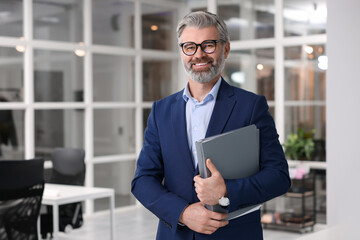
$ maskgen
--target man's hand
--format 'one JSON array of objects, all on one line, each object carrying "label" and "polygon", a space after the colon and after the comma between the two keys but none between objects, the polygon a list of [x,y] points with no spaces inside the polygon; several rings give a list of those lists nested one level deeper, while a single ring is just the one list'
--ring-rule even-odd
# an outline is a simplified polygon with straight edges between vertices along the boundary
[{"label": "man's hand", "polygon": [[179,221],[184,224],[191,229],[196,232],[206,234],[211,234],[215,232],[219,228],[227,225],[229,221],[221,220],[227,217],[227,214],[213,212],[205,208],[201,201],[196,203],[192,204],[185,208],[185,209],[181,215]]},{"label": "man's hand", "polygon": [[204,204],[211,205],[215,205],[219,203],[219,199],[224,196],[227,192],[227,188],[226,187],[225,182],[219,171],[217,170],[215,166],[211,161],[212,160],[208,159],[206,161],[207,168],[209,169],[211,173],[211,177],[207,178],[202,178],[198,175],[194,177],[194,180],[195,190],[200,201]]}]

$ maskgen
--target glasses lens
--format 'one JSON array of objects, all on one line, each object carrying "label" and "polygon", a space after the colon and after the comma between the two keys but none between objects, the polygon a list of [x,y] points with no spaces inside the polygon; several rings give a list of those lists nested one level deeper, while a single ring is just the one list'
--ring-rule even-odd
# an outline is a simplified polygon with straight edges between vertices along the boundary
[{"label": "glasses lens", "polygon": [[201,46],[202,46],[203,51],[206,53],[212,53],[214,52],[216,47],[216,43],[213,41],[204,41]]},{"label": "glasses lens", "polygon": [[196,50],[196,44],[192,43],[185,43],[182,48],[183,48],[184,53],[190,55],[194,54]]}]

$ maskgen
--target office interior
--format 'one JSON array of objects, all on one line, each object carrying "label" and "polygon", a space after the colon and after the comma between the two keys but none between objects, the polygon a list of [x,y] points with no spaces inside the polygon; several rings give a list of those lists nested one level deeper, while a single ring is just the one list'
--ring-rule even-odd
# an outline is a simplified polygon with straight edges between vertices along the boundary
[{"label": "office interior", "polygon": [[[86,177],[85,186],[111,188],[115,190],[115,205],[120,214],[127,209],[143,208],[130,193],[130,185],[135,169],[137,157],[141,149],[146,122],[153,102],[184,88],[186,79],[180,59],[175,30],[179,19],[190,11],[205,10],[219,14],[225,21],[229,29],[231,44],[231,51],[222,75],[228,83],[265,96],[275,121],[281,143],[285,143],[289,135],[302,130],[313,138],[316,148],[310,159],[288,159],[291,167],[304,169],[315,175],[316,202],[317,222],[324,225],[324,230],[299,234],[299,238],[319,239],[310,237],[316,234],[329,234],[327,239],[338,236],[359,236],[354,227],[358,214],[359,189],[357,175],[360,163],[357,148],[358,143],[359,95],[356,91],[360,86],[357,75],[360,31],[356,26],[360,19],[357,13],[360,8],[358,0],[108,0],[1,0],[0,5],[0,102],[0,132],[2,141],[0,145],[0,159],[28,159],[39,156],[45,159],[46,177],[51,174],[51,152],[55,147],[82,148],[86,153]],[[95,200],[85,202],[85,214],[90,217],[108,210],[107,202]],[[281,197],[268,204],[282,210],[298,204],[294,199],[289,202]]]}]

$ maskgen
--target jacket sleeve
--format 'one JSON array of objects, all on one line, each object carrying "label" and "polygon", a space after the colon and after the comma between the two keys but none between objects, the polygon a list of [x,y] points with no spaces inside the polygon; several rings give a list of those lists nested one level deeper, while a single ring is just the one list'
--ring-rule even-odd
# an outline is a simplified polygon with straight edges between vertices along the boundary
[{"label": "jacket sleeve", "polygon": [[281,195],[287,192],[291,184],[288,171],[288,166],[281,144],[279,143],[278,136],[273,119],[268,110],[268,106],[265,97],[261,96],[255,102],[251,117],[250,124],[255,124],[260,131],[260,171],[256,174],[247,178],[231,180],[225,180],[227,186],[230,202],[229,210],[230,212],[235,210],[242,206],[261,203]]},{"label": "jacket sleeve", "polygon": [[156,101],[153,106],[147,123],[147,127],[145,131],[143,147],[137,162],[137,166],[134,179],[133,179],[131,187],[132,192],[137,199],[148,209],[153,213],[167,226],[172,229],[173,233],[175,233],[178,223],[179,218],[184,209],[189,203],[175,194],[167,190],[163,185],[164,173],[164,166],[161,151],[161,144],[159,138],[158,129],[156,121]]}]

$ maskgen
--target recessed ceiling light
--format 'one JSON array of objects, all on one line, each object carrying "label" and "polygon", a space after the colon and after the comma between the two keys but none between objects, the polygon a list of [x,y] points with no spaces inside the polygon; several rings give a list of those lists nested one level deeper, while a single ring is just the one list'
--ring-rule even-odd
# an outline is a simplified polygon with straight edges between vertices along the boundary
[{"label": "recessed ceiling light", "polygon": [[255,67],[260,71],[264,69],[264,65],[263,64],[259,64]]},{"label": "recessed ceiling light", "polygon": [[314,50],[313,47],[307,45],[305,46],[304,47],[304,51],[308,54],[312,54]]}]

